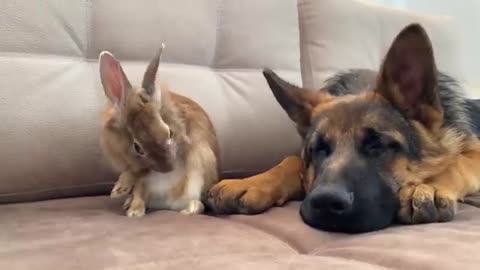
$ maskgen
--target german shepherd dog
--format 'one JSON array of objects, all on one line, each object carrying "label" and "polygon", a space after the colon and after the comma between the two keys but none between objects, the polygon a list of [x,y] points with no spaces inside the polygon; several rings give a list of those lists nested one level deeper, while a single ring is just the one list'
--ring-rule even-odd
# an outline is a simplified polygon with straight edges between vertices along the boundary
[{"label": "german shepherd dog", "polygon": [[394,40],[378,73],[366,70],[353,70],[339,74],[327,81],[326,87],[318,91],[303,89],[286,82],[270,70],[265,70],[264,75],[277,101],[295,123],[303,142],[301,157],[289,157],[267,172],[240,181],[234,179],[221,181],[209,191],[209,205],[219,214],[255,214],[297,198],[304,198],[299,212],[305,223],[322,230],[353,233],[365,232],[385,228],[396,221],[407,224],[413,224],[451,221],[457,210],[457,201],[480,189],[480,144],[475,133],[479,129],[471,124],[472,113],[478,115],[478,104],[463,97],[457,83],[450,77],[437,71],[431,43],[424,29],[419,24],[411,24],[402,30]]}]

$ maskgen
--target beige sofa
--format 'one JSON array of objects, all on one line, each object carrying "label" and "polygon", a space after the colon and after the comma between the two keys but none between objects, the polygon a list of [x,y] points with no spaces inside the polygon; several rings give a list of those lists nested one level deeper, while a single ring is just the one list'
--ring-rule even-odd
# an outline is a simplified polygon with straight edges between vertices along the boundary
[{"label": "beige sofa", "polygon": [[[275,101],[260,71],[268,66],[293,82],[314,88],[321,87],[324,78],[343,68],[377,68],[388,45],[402,27],[413,21],[424,23],[432,38],[440,68],[463,79],[462,62],[457,55],[458,50],[455,23],[451,19],[400,12],[344,0],[222,0],[160,0],[154,1],[82,0],[3,0],[0,12],[0,109],[3,115],[0,132],[0,269],[263,269],[480,269],[480,209],[462,203],[457,219],[453,223],[388,228],[382,231],[359,235],[332,234],[314,230],[303,224],[298,216],[298,203],[294,202],[261,215],[220,217],[206,216],[186,217],[172,212],[158,211],[139,219],[128,219],[121,210],[121,201],[110,199],[106,195],[117,177],[102,157],[98,142],[100,113],[106,101],[99,81],[97,57],[100,51],[109,50],[121,59],[131,80],[138,82],[147,61],[162,41],[167,45],[158,78],[179,92],[197,100],[210,114],[220,139],[223,176],[228,177],[250,175],[268,168],[289,154],[298,153],[300,141],[292,125]],[[480,202],[473,197],[469,202],[473,204]]]}]

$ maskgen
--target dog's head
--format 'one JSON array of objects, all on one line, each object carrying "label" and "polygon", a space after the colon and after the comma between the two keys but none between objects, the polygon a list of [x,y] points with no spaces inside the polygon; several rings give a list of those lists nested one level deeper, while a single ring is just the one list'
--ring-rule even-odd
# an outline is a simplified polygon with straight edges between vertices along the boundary
[{"label": "dog's head", "polygon": [[418,126],[431,135],[443,125],[443,113],[436,87],[436,69],[431,42],[423,28],[417,24],[412,24],[401,31],[392,44],[381,67],[375,89],[354,95],[333,96],[325,91],[310,91],[287,83],[270,70],[265,70],[264,74],[273,93],[278,102],[296,124],[299,132],[304,140],[302,153],[305,166],[303,181],[306,197],[301,207],[301,216],[307,224],[320,229],[355,233],[381,229],[392,223],[399,208],[397,193],[402,183],[409,179],[402,179],[401,164],[417,161],[421,159],[421,139],[418,133]]}]

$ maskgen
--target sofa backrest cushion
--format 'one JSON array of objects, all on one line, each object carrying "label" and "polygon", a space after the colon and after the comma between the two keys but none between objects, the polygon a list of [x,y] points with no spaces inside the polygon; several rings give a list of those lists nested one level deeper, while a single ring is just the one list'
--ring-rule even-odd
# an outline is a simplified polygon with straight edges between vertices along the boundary
[{"label": "sofa backrest cushion", "polygon": [[118,176],[105,161],[99,147],[100,116],[106,102],[99,79],[97,57],[102,50],[109,50],[120,59],[131,82],[139,83],[147,62],[162,42],[167,44],[158,75],[159,83],[167,82],[171,89],[194,99],[203,106],[212,119],[220,141],[223,174],[229,176],[252,174],[268,168],[288,154],[297,153],[299,140],[294,128],[273,97],[261,73],[262,68],[271,67],[294,82],[301,83],[297,0],[263,0],[253,4],[248,0],[161,0],[155,1],[77,0],[73,1],[53,0],[38,1],[20,0],[5,0],[0,11],[0,109],[4,115],[0,131],[0,165],[0,202],[9,202],[106,193]]}]

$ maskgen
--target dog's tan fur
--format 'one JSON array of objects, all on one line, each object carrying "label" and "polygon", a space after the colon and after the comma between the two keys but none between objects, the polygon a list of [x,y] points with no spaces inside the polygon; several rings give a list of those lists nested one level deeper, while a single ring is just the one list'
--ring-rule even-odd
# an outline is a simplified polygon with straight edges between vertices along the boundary
[{"label": "dog's tan fur", "polygon": [[[154,166],[167,166],[161,161],[147,157],[140,159],[135,156],[132,146],[136,140],[143,143],[142,148],[147,151],[151,149],[154,155],[161,154],[163,145],[169,140],[177,144],[172,162],[172,168],[165,169],[167,173],[172,170],[176,173],[172,183],[165,186],[166,190],[161,199],[157,199],[157,204],[161,204],[163,208],[181,211],[186,214],[197,214],[203,211],[202,201],[206,191],[218,180],[218,159],[219,153],[216,135],[212,124],[207,114],[197,103],[186,97],[169,91],[167,86],[163,85],[160,89],[160,93],[154,89],[155,74],[158,67],[159,55],[151,62],[145,74],[142,87],[132,87],[124,76],[124,86],[129,88],[120,102],[108,91],[109,87],[118,87],[117,82],[120,78],[110,79],[108,65],[112,65],[121,71],[114,74],[123,74],[120,65],[111,55],[107,55],[105,77],[104,89],[110,100],[102,118],[101,146],[105,155],[112,164],[121,174],[112,191],[111,196],[118,197],[131,194],[124,205],[128,216],[144,216],[151,194],[147,187],[155,184],[148,184],[146,179],[152,177]],[[162,186],[162,181],[167,181],[159,174],[158,179],[152,180]],[[167,159],[171,156],[166,152]],[[149,93],[146,88],[152,88]]]}]

